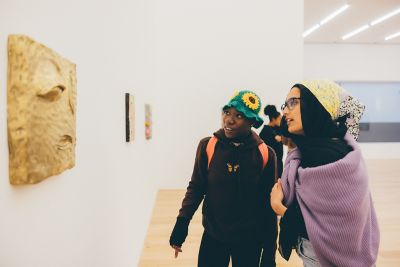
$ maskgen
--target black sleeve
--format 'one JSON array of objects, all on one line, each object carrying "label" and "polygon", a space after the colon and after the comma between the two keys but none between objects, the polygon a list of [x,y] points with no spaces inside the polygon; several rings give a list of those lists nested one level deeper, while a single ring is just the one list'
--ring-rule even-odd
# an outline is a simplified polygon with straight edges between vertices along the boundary
[{"label": "black sleeve", "polygon": [[277,217],[270,204],[270,193],[277,179],[276,174],[276,156],[274,150],[268,147],[268,154],[269,152],[268,162],[264,169],[263,174],[264,177],[267,181],[266,191],[265,193],[267,197],[266,209],[267,223],[268,224],[264,226],[268,228],[267,229],[263,244],[263,250],[261,262],[260,266],[264,267],[271,266],[275,266],[275,257],[277,246],[276,242],[278,233],[277,221]]},{"label": "black sleeve", "polygon": [[270,146],[276,142],[275,138],[276,134],[274,134],[274,133],[269,126],[264,126],[264,127],[260,133],[260,137],[266,144]]},{"label": "black sleeve", "polygon": [[187,188],[185,196],[182,202],[182,204],[178,217],[184,217],[190,220],[198,208],[200,204],[204,197],[207,184],[208,164],[207,156],[206,151],[206,147],[210,138],[206,138],[201,140],[198,146],[196,154],[195,162],[191,179]]},{"label": "black sleeve", "polygon": [[299,219],[301,215],[298,206],[297,201],[294,201],[294,203],[288,207],[283,217],[281,217],[280,222],[279,245],[279,251],[281,255],[284,259],[289,260],[291,253],[293,248],[295,248],[297,243],[297,239],[299,235],[299,226],[300,222]]}]

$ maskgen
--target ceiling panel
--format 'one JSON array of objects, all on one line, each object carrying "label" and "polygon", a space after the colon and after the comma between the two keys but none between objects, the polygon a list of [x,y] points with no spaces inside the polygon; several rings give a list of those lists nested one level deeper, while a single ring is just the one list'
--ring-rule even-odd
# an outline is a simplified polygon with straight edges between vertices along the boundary
[{"label": "ceiling panel", "polygon": [[318,23],[327,16],[347,3],[351,6],[342,13],[304,38],[305,43],[356,43],[379,44],[400,44],[400,36],[387,41],[383,40],[387,36],[394,33],[400,32],[400,13],[384,21],[369,28],[363,32],[356,35],[345,40],[342,40],[342,36],[349,33],[354,30],[390,12],[400,8],[400,0],[350,0],[346,1],[340,0],[304,0],[304,29],[306,30]]}]

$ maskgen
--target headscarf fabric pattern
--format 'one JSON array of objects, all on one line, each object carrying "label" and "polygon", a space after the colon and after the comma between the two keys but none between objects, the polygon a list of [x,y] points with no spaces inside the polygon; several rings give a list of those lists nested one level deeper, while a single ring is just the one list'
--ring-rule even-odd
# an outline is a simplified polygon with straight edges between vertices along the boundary
[{"label": "headscarf fabric pattern", "polygon": [[327,80],[306,80],[299,83],[306,87],[318,100],[325,109],[330,114],[332,121],[344,121],[349,133],[350,133],[356,141],[359,135],[359,125],[361,117],[366,107],[357,99],[352,96],[345,90],[335,82]]}]

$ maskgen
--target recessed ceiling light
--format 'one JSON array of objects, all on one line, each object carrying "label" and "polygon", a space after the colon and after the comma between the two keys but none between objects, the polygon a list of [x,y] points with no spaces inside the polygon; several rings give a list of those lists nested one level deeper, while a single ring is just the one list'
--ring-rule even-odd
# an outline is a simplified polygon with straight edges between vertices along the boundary
[{"label": "recessed ceiling light", "polygon": [[322,20],[321,21],[319,24],[322,25],[326,23],[341,13],[346,10],[349,6],[348,4],[347,4],[343,6]]},{"label": "recessed ceiling light", "polygon": [[400,13],[400,8],[399,8],[395,10],[375,20],[370,23],[371,26],[375,25],[385,20],[390,18],[391,17]]},{"label": "recessed ceiling light", "polygon": [[[390,18],[391,17],[396,15],[400,13],[400,8],[397,9],[373,21],[351,32],[343,36],[342,39],[345,40],[367,29],[371,26],[373,26],[381,22]],[[388,39],[391,39],[395,37],[388,36],[384,39],[387,40],[386,38],[390,37],[392,37]],[[397,37],[397,36],[398,35],[394,36]]]},{"label": "recessed ceiling light", "polygon": [[303,33],[303,38],[307,36],[317,29],[322,25],[327,23],[327,22],[331,20],[338,15],[347,9],[350,5],[346,4],[326,17],[318,23],[314,25]]},{"label": "recessed ceiling light", "polygon": [[303,33],[303,38],[307,36],[320,27],[320,26],[321,25],[317,24],[313,26],[307,30]]},{"label": "recessed ceiling light", "polygon": [[363,26],[343,36],[342,39],[345,40],[365,30],[369,28],[370,26],[367,24]]},{"label": "recessed ceiling light", "polygon": [[399,36],[400,36],[400,32],[398,32],[393,34],[392,34],[386,37],[385,36],[385,41],[395,38]]}]

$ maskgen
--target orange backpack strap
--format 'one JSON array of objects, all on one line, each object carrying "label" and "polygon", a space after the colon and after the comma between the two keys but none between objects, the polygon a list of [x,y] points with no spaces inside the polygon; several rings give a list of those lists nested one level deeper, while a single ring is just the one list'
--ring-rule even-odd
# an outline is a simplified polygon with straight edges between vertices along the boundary
[{"label": "orange backpack strap", "polygon": [[260,143],[258,147],[260,152],[262,156],[263,162],[263,166],[262,164],[263,168],[261,169],[265,170],[264,169],[267,164],[269,155],[268,150],[268,146],[264,143]]},{"label": "orange backpack strap", "polygon": [[[208,168],[210,167],[210,163],[214,154],[215,146],[218,140],[215,136],[212,136],[209,140],[209,141],[206,147],[206,152],[208,160]],[[268,146],[264,143],[260,143],[262,144],[259,144],[258,148],[262,156],[263,162],[262,168],[264,171],[264,169],[267,164],[269,155],[268,150]]]},{"label": "orange backpack strap", "polygon": [[206,150],[208,161],[208,168],[209,168],[211,160],[213,156],[215,148],[215,146],[218,140],[215,136],[212,136],[209,140],[208,144],[207,145]]}]

